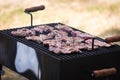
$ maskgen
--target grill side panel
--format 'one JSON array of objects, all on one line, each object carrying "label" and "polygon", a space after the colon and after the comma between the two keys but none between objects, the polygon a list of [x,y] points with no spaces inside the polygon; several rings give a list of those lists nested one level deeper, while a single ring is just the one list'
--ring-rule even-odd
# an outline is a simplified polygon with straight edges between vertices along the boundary
[{"label": "grill side panel", "polygon": [[[62,61],[61,64],[61,71],[62,69],[60,76],[61,74],[61,80],[74,80],[72,79],[79,80],[106,80],[106,78],[109,78],[109,80],[119,80],[120,73],[119,69],[120,70],[119,66],[120,62],[119,61],[120,57],[120,53],[119,52],[117,53],[109,54],[99,55],[86,57],[82,58],[74,59],[66,61]],[[112,68],[113,67],[117,69],[117,73],[115,75],[111,75],[103,77],[94,78],[92,75],[92,72],[95,70],[99,70],[108,68]]]},{"label": "grill side panel", "polygon": [[16,47],[17,42],[12,39],[9,38],[3,35],[0,35],[0,50],[1,48],[0,53],[0,64],[1,64],[7,67],[15,72],[28,78],[31,80],[35,80],[33,79],[38,80],[39,80],[32,71],[28,70],[27,71],[23,73],[19,73],[16,69],[15,64],[16,50],[17,50]]},{"label": "grill side panel", "polygon": [[[15,52],[16,54],[16,42],[13,40],[8,38],[3,35],[0,34],[0,63],[5,64],[6,64],[7,67],[9,64],[9,68],[10,67],[15,64],[11,63],[14,62],[14,59],[16,55]],[[14,68],[15,67],[11,68],[14,69]]]},{"label": "grill side panel", "polygon": [[[35,71],[31,71],[34,70],[34,66],[35,66],[34,64],[35,62],[33,60],[34,60],[33,58],[29,58],[29,61],[25,64],[29,64],[33,65],[33,70],[32,68],[31,70],[30,68],[23,72],[19,72],[16,68],[15,62],[17,54],[18,54],[17,51],[17,45],[18,41],[15,40],[10,37],[5,36],[7,35],[1,35],[0,33],[0,64],[4,65],[5,66],[19,74],[22,75],[30,80],[60,80],[60,61],[53,57],[48,55],[39,49],[35,49],[33,48],[35,51],[37,56],[38,64],[38,70],[37,70],[38,72],[37,77],[34,72]],[[19,69],[26,68],[24,64],[23,65],[19,65],[18,63],[18,67],[21,68]],[[28,54],[27,57],[29,57],[29,48],[28,48],[27,52],[24,54]],[[26,62],[26,58],[25,60],[22,60],[22,62]],[[21,49],[21,55],[22,53],[23,55],[22,51],[23,52],[22,50],[25,50],[23,49]],[[24,57],[24,58],[21,59],[24,59],[25,58],[26,55],[21,56]],[[33,64],[31,63],[33,61]],[[21,61],[20,62],[21,64]]]},{"label": "grill side panel", "polygon": [[[60,60],[58,60],[52,57],[45,54],[43,56],[42,54],[41,61],[42,68],[41,66],[42,74],[42,80],[61,80],[60,75],[60,73],[63,71],[59,68],[61,67],[60,64]],[[39,55],[39,54],[38,53],[38,55]]]}]

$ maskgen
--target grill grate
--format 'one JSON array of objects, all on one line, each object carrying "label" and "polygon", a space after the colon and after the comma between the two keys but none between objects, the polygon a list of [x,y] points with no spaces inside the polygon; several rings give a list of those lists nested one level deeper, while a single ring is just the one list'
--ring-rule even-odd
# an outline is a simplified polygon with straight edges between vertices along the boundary
[{"label": "grill grate", "polygon": [[[107,48],[99,48],[94,50],[88,51],[83,50],[83,52],[81,53],[67,54],[54,54],[54,53],[49,51],[48,48],[48,47],[41,45],[43,44],[38,44],[38,43],[33,41],[29,41],[23,38],[13,36],[11,33],[11,31],[16,30],[16,28],[14,29],[4,30],[0,32],[2,34],[7,36],[8,37],[13,39],[13,40],[21,42],[35,49],[36,50],[40,50],[41,53],[44,53],[53,57],[54,57],[59,60],[64,60],[68,59],[66,60],[73,59],[74,59],[82,57],[90,56],[104,54],[111,53],[115,53],[120,51],[120,49],[119,51],[120,47],[117,45],[112,46]],[[46,25],[54,27],[56,25],[60,24],[65,25],[61,23],[51,23],[49,24],[44,24]],[[26,28],[33,28],[30,26],[26,26]],[[95,38],[101,40],[103,40],[101,38],[97,37]],[[38,26],[37,24],[36,26]],[[35,27],[34,25],[33,27]],[[76,28],[75,30],[77,30]],[[82,30],[81,32],[83,32]]]}]

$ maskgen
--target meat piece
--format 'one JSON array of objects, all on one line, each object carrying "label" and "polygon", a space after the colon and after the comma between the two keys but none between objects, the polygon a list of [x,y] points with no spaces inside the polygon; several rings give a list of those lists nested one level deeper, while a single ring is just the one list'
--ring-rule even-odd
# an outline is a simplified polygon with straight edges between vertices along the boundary
[{"label": "meat piece", "polygon": [[80,37],[73,37],[74,43],[80,43],[84,42],[85,39],[84,39]]},{"label": "meat piece", "polygon": [[72,36],[76,37],[80,37],[84,39],[94,38],[96,36],[91,35],[87,33],[85,33],[78,31],[73,31],[71,32]]},{"label": "meat piece", "polygon": [[[110,47],[112,45],[105,42],[100,41],[95,39],[94,41],[94,45],[98,46],[99,47]],[[85,41],[87,44],[92,44],[92,39],[89,39]]]},{"label": "meat piece", "polygon": [[73,37],[69,37],[67,36],[62,38],[62,42],[68,46],[74,45],[73,44],[74,42]]},{"label": "meat piece", "polygon": [[43,43],[45,45],[54,44],[54,40],[50,39],[52,40],[44,40]]},{"label": "meat piece", "polygon": [[49,46],[49,51],[51,51],[57,54],[60,54],[60,48],[53,46]]},{"label": "meat piece", "polygon": [[71,35],[75,37],[80,35],[82,32],[78,31],[73,31],[72,30]]},{"label": "meat piece", "polygon": [[64,44],[69,45],[74,45],[74,46],[73,47],[77,45],[75,45],[73,44],[80,44],[85,40],[79,37],[70,37],[66,36],[62,38],[61,39],[61,40]]},{"label": "meat piece", "polygon": [[50,33],[49,33],[46,35],[50,38],[54,38],[55,36],[56,35],[52,32]]},{"label": "meat piece", "polygon": [[68,45],[62,43],[62,45],[60,42],[60,45],[51,45],[49,46],[49,50],[55,52],[57,54],[61,53],[65,54],[69,54],[73,52],[80,52],[82,51],[78,48]]},{"label": "meat piece", "polygon": [[61,31],[55,30],[54,30],[48,34],[48,37],[54,38],[57,37],[55,38],[60,37],[58,38],[65,36],[69,35],[67,34],[69,33],[59,30]]},{"label": "meat piece", "polygon": [[70,26],[58,24],[58,25],[55,26],[56,29],[61,30],[68,32],[74,31],[73,30]]},{"label": "meat piece", "polygon": [[56,35],[59,34],[67,36],[69,34],[67,32],[60,30],[53,30],[52,33]]},{"label": "meat piece", "polygon": [[58,40],[59,39],[47,40],[43,41],[43,44],[48,44],[49,46],[49,50],[54,52],[58,54],[59,53],[69,54],[73,52],[81,52],[81,50],[77,47],[76,47],[72,44],[74,43],[73,40],[74,42],[73,37],[68,37],[67,35],[64,39],[64,37]]},{"label": "meat piece", "polygon": [[57,45],[57,46],[61,45],[61,41],[59,40],[60,41],[53,39],[47,39],[43,41],[44,46],[45,45],[49,45],[49,46],[53,45]]},{"label": "meat piece", "polygon": [[41,36],[34,36],[24,37],[28,40],[30,40],[37,41],[39,43],[40,43],[47,39],[47,36],[43,34],[39,35]]},{"label": "meat piece", "polygon": [[81,43],[77,44],[79,43],[74,43],[73,45],[74,47],[79,49],[82,50],[87,48],[85,45],[85,43]]},{"label": "meat piece", "polygon": [[34,27],[32,30],[36,32],[43,33],[43,30],[39,27]]},{"label": "meat piece", "polygon": [[[60,46],[61,48],[61,42],[60,42],[57,40],[50,40],[48,41],[49,45],[49,50],[55,52],[53,53],[57,53],[57,54],[61,52]],[[47,41],[47,40],[46,39],[46,41]]]},{"label": "meat piece", "polygon": [[43,25],[36,27],[32,28],[32,30],[42,33],[45,32],[51,32],[54,28],[47,25]]},{"label": "meat piece", "polygon": [[28,36],[34,36],[35,34],[35,32],[26,28],[21,28],[23,29],[19,29],[15,31],[12,31],[11,34],[15,36],[25,37]]},{"label": "meat piece", "polygon": [[91,39],[95,37],[96,36],[91,35],[87,33],[82,33],[77,36],[80,37],[84,39]]}]

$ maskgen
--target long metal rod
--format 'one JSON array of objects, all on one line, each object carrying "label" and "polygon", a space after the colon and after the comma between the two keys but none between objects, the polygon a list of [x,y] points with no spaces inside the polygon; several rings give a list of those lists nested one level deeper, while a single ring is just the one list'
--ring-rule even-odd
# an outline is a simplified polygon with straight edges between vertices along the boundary
[{"label": "long metal rod", "polygon": [[94,50],[94,42],[95,38],[92,38],[92,50]]},{"label": "long metal rod", "polygon": [[31,17],[31,26],[33,26],[33,15],[30,13],[29,13]]},{"label": "long metal rod", "polygon": [[31,26],[33,26],[33,16],[30,12],[26,13],[29,14],[31,17]]}]

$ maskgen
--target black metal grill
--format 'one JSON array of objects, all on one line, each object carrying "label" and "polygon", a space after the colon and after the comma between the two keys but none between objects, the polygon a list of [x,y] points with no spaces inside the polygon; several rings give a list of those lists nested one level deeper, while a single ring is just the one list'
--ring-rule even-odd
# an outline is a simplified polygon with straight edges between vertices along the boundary
[{"label": "black metal grill", "polygon": [[[36,50],[37,55],[39,62],[39,63],[41,66],[41,71],[42,75],[41,80],[93,80],[93,77],[91,75],[93,70],[99,69],[112,67],[116,67],[118,71],[117,75],[113,76],[112,78],[108,76],[109,78],[109,80],[119,80],[118,77],[120,75],[119,72],[119,67],[120,61],[119,63],[120,57],[120,46],[116,45],[106,48],[100,48],[88,51],[86,50],[85,52],[85,49],[82,53],[66,54],[54,54],[54,53],[49,51],[48,48],[48,47],[41,45],[43,44],[38,44],[38,43],[33,41],[29,41],[24,38],[18,37],[13,36],[10,32],[17,29],[7,29],[9,30],[4,30],[0,31],[0,37],[1,39],[0,44],[0,48],[4,49],[6,50],[1,50],[0,55],[0,63],[7,66],[8,67],[17,72],[14,66],[14,62],[13,62],[15,57],[16,53],[13,53],[12,49],[6,54],[7,49],[8,50],[5,46],[4,48],[4,45],[10,46],[8,48],[15,48],[15,50],[14,52],[16,51],[16,43],[19,42],[20,42]],[[28,72],[22,73],[21,74],[27,77],[31,80],[36,80],[34,79],[40,80],[39,79],[38,77],[35,78],[35,75],[31,74],[30,73],[28,77],[28,75],[29,71],[28,69]],[[6,62],[2,59],[2,55],[4,55],[8,56],[8,54],[11,54],[12,57],[9,58],[10,60],[12,59],[12,61],[10,61],[12,63],[10,64]],[[62,23],[51,23],[45,25],[54,26]],[[103,78],[95,78],[94,80],[106,80],[105,77],[101,77]],[[14,46],[12,45],[7,45],[7,42],[15,44]],[[104,40],[98,37],[95,38],[103,41],[105,41]],[[26,28],[31,28],[30,26],[26,26]],[[12,56],[13,54],[14,56],[14,57]],[[36,26],[31,26],[34,27]]]}]

